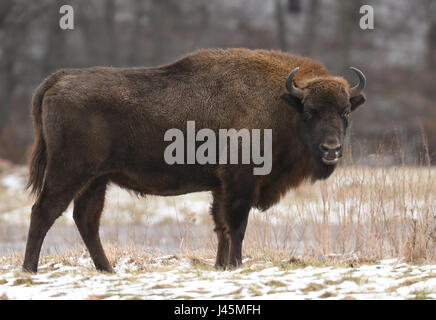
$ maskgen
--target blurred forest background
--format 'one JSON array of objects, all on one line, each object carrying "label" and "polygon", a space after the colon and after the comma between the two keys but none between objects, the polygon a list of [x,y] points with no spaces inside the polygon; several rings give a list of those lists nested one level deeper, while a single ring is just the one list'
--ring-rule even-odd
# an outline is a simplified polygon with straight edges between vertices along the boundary
[{"label": "blurred forest background", "polygon": [[[31,95],[36,87],[46,76],[60,68],[68,67],[107,66],[154,66],[170,62],[174,59],[198,48],[218,48],[237,47],[278,49],[300,55],[307,55],[324,63],[332,73],[344,76],[353,84],[357,81],[348,66],[359,67],[367,76],[367,104],[354,114],[352,133],[353,150],[360,162],[372,164],[371,154],[381,152],[378,147],[383,144],[386,157],[376,157],[386,165],[399,162],[416,163],[425,158],[436,164],[436,1],[432,0],[246,0],[92,0],[73,1],[38,0],[0,0],[0,157],[18,163],[25,163],[33,140],[33,133],[29,115]],[[359,25],[359,9],[364,3],[374,7],[375,30],[360,30]],[[74,30],[61,30],[59,26],[59,7],[69,3],[74,9]]]}]

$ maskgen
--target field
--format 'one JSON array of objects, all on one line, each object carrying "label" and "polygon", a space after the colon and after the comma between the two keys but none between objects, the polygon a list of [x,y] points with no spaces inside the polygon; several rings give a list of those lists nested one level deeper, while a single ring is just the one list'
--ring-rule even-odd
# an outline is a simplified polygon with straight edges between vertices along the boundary
[{"label": "field", "polygon": [[105,210],[101,225],[101,235],[109,258],[117,273],[110,275],[96,272],[71,217],[72,207],[58,220],[47,236],[43,247],[38,275],[30,275],[20,272],[29,221],[32,200],[23,189],[27,169],[0,161],[0,296],[5,299],[221,299],[253,298],[272,299],[436,299],[436,168],[403,166],[387,167],[346,166],[338,168],[329,180],[313,184],[307,183],[288,193],[279,204],[265,212],[252,211],[243,249],[244,266],[235,270],[218,271],[213,268],[216,240],[208,211],[211,199],[208,193],[200,193],[177,197],[155,197],[139,198],[114,186],[108,191]]}]

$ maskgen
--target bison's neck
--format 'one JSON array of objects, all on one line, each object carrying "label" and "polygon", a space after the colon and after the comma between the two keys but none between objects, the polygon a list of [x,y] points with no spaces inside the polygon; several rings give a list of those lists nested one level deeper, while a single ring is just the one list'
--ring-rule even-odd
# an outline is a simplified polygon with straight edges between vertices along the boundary
[{"label": "bison's neck", "polygon": [[273,160],[273,166],[271,174],[265,177],[262,182],[259,191],[258,202],[256,206],[261,210],[265,210],[281,200],[287,191],[298,186],[306,179],[312,179],[313,163],[309,153],[299,137],[295,135],[294,143],[286,148],[280,147],[284,151]]}]

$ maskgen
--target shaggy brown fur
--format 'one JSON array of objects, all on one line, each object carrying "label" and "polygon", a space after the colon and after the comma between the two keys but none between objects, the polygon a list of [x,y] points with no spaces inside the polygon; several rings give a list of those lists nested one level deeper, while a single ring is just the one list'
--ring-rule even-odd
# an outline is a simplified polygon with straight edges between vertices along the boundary
[{"label": "shaggy brown fur", "polygon": [[[348,83],[342,78],[329,76],[324,66],[310,59],[275,51],[238,49],[197,51],[169,64],[154,68],[132,68],[128,69],[100,67],[61,70],[47,78],[35,92],[32,110],[36,139],[30,170],[29,184],[38,197],[33,207],[23,269],[36,273],[41,246],[48,229],[74,199],[74,220],[98,270],[112,271],[101,245],[98,230],[107,184],[111,182],[139,193],[168,196],[201,191],[212,191],[214,199],[211,211],[215,222],[218,239],[217,267],[235,266],[241,263],[241,249],[250,207],[265,209],[278,201],[285,192],[307,178],[315,180],[329,176],[335,167],[320,164],[317,148],[320,142],[333,135],[342,137],[346,132],[339,112],[349,104]],[[257,177],[252,174],[253,165],[167,165],[162,157],[168,143],[163,140],[165,130],[177,128],[185,132],[187,120],[195,120],[197,129],[209,128],[217,132],[221,128],[273,129],[273,160],[271,174]],[[305,101],[297,101],[286,93],[285,80],[290,71],[298,66],[300,70],[294,78],[296,86],[306,89]],[[320,117],[311,128],[301,121],[305,107],[316,108]]]}]

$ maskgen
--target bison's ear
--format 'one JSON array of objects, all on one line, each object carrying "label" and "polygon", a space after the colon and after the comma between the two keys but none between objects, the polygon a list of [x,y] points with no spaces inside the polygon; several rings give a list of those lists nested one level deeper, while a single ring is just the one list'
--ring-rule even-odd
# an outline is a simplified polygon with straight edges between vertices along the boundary
[{"label": "bison's ear", "polygon": [[356,96],[351,98],[350,99],[351,107],[351,111],[352,111],[356,110],[359,106],[366,102],[366,96],[362,93],[361,93]]},{"label": "bison's ear", "polygon": [[283,100],[292,107],[295,111],[299,112],[303,112],[304,108],[304,106],[302,102],[299,98],[293,96],[288,93],[284,93],[281,95],[281,99]]}]

